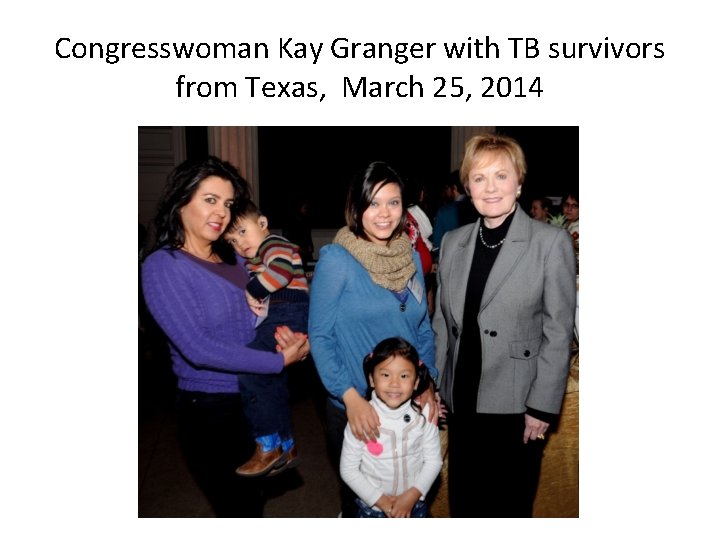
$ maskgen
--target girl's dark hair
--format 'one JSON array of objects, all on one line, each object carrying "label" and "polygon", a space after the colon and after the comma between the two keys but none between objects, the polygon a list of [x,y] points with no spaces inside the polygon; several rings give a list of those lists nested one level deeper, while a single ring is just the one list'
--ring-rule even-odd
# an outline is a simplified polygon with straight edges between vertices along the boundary
[{"label": "girl's dark hair", "polygon": [[366,394],[366,399],[370,399],[373,390],[370,385],[370,378],[376,366],[393,356],[399,356],[409,361],[415,368],[418,379],[418,386],[414,391],[411,398],[411,405],[416,412],[421,413],[420,407],[413,400],[425,391],[430,385],[431,378],[427,366],[421,362],[417,351],[414,346],[402,338],[398,337],[393,337],[383,340],[377,344],[373,351],[364,358],[363,363],[363,369],[368,386]]},{"label": "girl's dark hair", "polygon": [[[405,188],[405,184],[399,175],[390,166],[383,162],[376,161],[371,163],[362,173],[357,175],[351,184],[346,202],[345,215],[347,227],[357,236],[369,241],[362,224],[362,216],[372,202],[373,194],[387,184],[398,184],[402,196]],[[399,237],[405,229],[407,204],[404,195],[402,201],[402,216],[397,228],[393,232],[391,239]]]},{"label": "girl's dark hair", "polygon": [[[217,176],[232,183],[235,201],[250,198],[249,185],[233,165],[214,156],[209,156],[205,158],[188,160],[175,167],[168,176],[166,190],[158,206],[157,214],[154,220],[156,239],[153,251],[165,246],[178,250],[185,242],[184,231],[180,217],[180,209],[189,203],[202,181],[211,176]],[[213,245],[213,250],[224,258],[229,255],[230,251],[221,236]],[[236,206],[232,205],[229,223],[233,223],[235,218]]]}]

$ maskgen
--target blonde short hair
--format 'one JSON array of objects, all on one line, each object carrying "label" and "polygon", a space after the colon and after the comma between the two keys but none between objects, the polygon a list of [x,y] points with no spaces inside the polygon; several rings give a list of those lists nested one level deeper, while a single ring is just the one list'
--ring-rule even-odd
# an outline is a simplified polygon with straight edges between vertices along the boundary
[{"label": "blonde short hair", "polygon": [[469,173],[481,153],[504,153],[511,160],[518,176],[519,185],[523,184],[525,175],[527,171],[527,165],[523,151],[517,141],[510,137],[501,135],[491,134],[484,134],[475,136],[468,140],[465,145],[465,154],[460,169],[460,177],[463,185],[467,192],[468,188]]}]

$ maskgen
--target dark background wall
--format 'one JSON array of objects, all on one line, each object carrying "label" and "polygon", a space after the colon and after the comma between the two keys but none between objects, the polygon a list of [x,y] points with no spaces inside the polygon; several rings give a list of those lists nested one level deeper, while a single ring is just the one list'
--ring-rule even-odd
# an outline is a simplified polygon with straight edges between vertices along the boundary
[{"label": "dark background wall", "polygon": [[282,225],[283,221],[302,199],[310,203],[312,226],[319,228],[337,228],[344,225],[343,210],[348,187],[354,175],[362,171],[373,161],[385,161],[413,184],[423,183],[431,185],[446,177],[449,171],[450,127],[320,127],[262,128],[258,130],[260,186],[262,206],[274,226]]},{"label": "dark background wall", "polygon": [[515,138],[523,149],[528,167],[520,203],[527,210],[533,198],[545,196],[561,196],[568,192],[577,193],[579,185],[579,128],[575,126],[529,127],[499,126],[495,132]]},{"label": "dark background wall", "polygon": [[[374,160],[387,161],[400,175],[409,180],[410,193],[416,193],[420,185],[424,186],[429,215],[433,216],[438,204],[441,184],[460,163],[451,163],[451,128],[430,126],[396,127],[287,127],[258,127],[258,155],[261,205],[273,228],[282,228],[293,211],[304,201],[309,203],[311,210],[311,223],[314,228],[339,228],[344,224],[343,211],[347,188],[353,176]],[[496,126],[496,132],[514,137],[520,144],[526,154],[528,170],[520,204],[527,210],[533,197],[560,196],[567,192],[577,192],[579,185],[579,127],[551,126]],[[192,157],[207,153],[207,130],[203,127],[186,127],[187,156]]]}]

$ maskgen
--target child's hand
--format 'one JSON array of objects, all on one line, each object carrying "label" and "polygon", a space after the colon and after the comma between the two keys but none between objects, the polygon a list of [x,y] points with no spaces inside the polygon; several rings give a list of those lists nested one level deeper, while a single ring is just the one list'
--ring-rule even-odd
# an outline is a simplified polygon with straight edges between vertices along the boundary
[{"label": "child's hand", "polygon": [[412,510],[414,506],[419,499],[421,494],[417,488],[412,487],[400,495],[395,498],[395,500],[390,517],[399,518],[410,518]]},{"label": "child's hand", "polygon": [[267,304],[264,302],[255,298],[246,290],[245,292],[247,303],[252,312],[259,317],[267,315]]},{"label": "child's hand", "polygon": [[375,503],[374,506],[381,509],[386,515],[386,516],[391,517],[395,504],[397,497],[383,494]]}]

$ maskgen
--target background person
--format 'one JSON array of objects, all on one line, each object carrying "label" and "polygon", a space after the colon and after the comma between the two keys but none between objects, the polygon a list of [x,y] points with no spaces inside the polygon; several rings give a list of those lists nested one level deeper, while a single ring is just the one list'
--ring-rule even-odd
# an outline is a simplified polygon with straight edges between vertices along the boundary
[{"label": "background person", "polygon": [[422,271],[424,278],[432,269],[432,265],[433,265],[431,252],[424,240],[421,233],[419,225],[413,214],[408,211],[406,214],[406,224],[404,232],[407,234],[413,248],[420,256]]},{"label": "background person", "polygon": [[300,248],[300,253],[306,272],[310,270],[310,263],[314,261],[314,245],[312,237],[311,217],[310,214],[311,208],[309,202],[305,201],[301,201],[298,207],[290,217],[287,224],[282,230],[283,236]]},{"label": "background person", "polygon": [[441,197],[443,203],[438,209],[435,216],[433,230],[431,238],[436,253],[439,249],[443,238],[446,233],[457,228],[461,225],[460,216],[460,203],[467,198],[459,176],[459,171],[456,170],[451,173],[446,181],[442,186]]},{"label": "background person", "polygon": [[524,152],[512,138],[496,135],[478,135],[467,142],[460,175],[481,218],[477,222],[448,233],[443,241],[439,262],[437,308],[432,325],[437,335],[437,365],[440,372],[440,390],[449,410],[449,500],[452,517],[530,517],[540,471],[540,466],[547,429],[556,422],[565,391],[569,362],[575,304],[575,261],[570,238],[560,229],[529,218],[517,203],[526,170]]},{"label": "background person", "polygon": [[250,516],[261,517],[263,502],[260,484],[237,476],[234,469],[252,453],[254,443],[246,427],[237,382],[239,372],[279,373],[284,367],[305,357],[309,351],[307,340],[284,327],[277,332],[281,352],[268,352],[251,349],[245,345],[254,338],[255,316],[247,306],[244,289],[249,277],[241,261],[220,238],[233,217],[233,201],[248,196],[247,184],[233,166],[214,157],[197,161],[186,161],[171,172],[166,192],[160,203],[155,223],[157,241],[154,249],[142,265],[142,285],[147,308],[167,337],[173,370],[177,378],[180,445],[192,475],[208,499],[218,517]]},{"label": "background person", "polygon": [[572,239],[576,257],[576,262],[579,269],[579,196],[573,193],[569,193],[564,196],[561,203],[562,212],[565,219],[564,227],[568,232]]},{"label": "background person", "polygon": [[[394,170],[383,162],[373,162],[350,185],[345,212],[347,226],[338,232],[332,244],[322,247],[315,271],[311,291],[309,330],[313,358],[319,375],[329,394],[327,410],[327,434],[330,457],[335,467],[339,467],[344,432],[347,423],[356,439],[366,441],[378,438],[380,422],[378,415],[365,398],[367,384],[362,365],[362,358],[385,338],[398,336],[414,344],[433,377],[436,373],[434,363],[434,335],[430,325],[419,257],[413,250],[409,238],[403,233],[405,222],[405,209],[403,199],[403,182]],[[355,494],[342,482],[341,500],[343,517],[356,517]],[[436,424],[438,415],[433,385],[417,399],[421,405],[429,404],[429,419]]]},{"label": "background person", "polygon": [[[406,232],[413,243],[414,247],[420,255],[423,270],[426,293],[428,304],[428,311],[431,317],[434,309],[435,269],[434,248],[431,239],[433,232],[433,227],[430,219],[423,208],[426,204],[425,197],[425,186],[416,182],[413,185],[412,195],[408,199]],[[416,223],[417,233],[413,233],[412,220]],[[408,192],[407,187],[404,194]],[[416,234],[415,239],[412,234]]]},{"label": "background person", "polygon": [[544,197],[540,197],[532,200],[530,214],[532,218],[542,222],[549,223],[551,215],[550,210],[552,206],[551,202],[548,198]]}]

